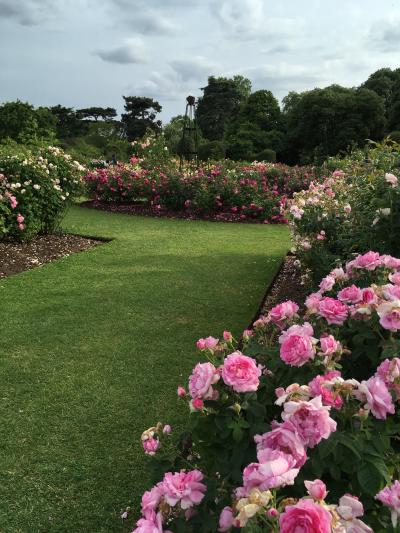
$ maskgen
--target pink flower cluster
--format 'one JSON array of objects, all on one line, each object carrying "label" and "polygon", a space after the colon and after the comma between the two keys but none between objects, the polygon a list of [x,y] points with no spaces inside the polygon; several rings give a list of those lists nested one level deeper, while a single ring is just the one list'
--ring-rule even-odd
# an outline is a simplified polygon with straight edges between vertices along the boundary
[{"label": "pink flower cluster", "polygon": [[400,516],[400,482],[396,479],[390,487],[386,487],[377,494],[376,498],[389,508],[391,512],[392,523],[394,528],[397,528],[398,519]]},{"label": "pink flower cluster", "polygon": [[138,520],[136,527],[133,533],[167,533],[163,526],[167,519],[171,508],[175,508],[181,511],[186,511],[197,505],[203,500],[206,490],[206,485],[202,483],[204,476],[199,470],[195,469],[187,472],[183,471],[173,473],[169,472],[165,474],[163,480],[151,489],[143,494],[141,506],[142,518]]}]

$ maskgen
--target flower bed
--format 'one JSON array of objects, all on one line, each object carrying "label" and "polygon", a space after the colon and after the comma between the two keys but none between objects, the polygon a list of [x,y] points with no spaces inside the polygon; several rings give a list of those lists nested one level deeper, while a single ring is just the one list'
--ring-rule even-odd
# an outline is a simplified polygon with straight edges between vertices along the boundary
[{"label": "flower bed", "polygon": [[191,414],[189,431],[179,436],[166,424],[159,423],[142,434],[144,452],[150,456],[154,486],[142,498],[142,516],[137,523],[135,533],[195,531],[209,532],[237,530],[325,533],[394,531],[400,511],[399,452],[398,436],[400,428],[398,403],[400,398],[400,360],[397,356],[400,343],[400,259],[370,251],[356,257],[321,280],[319,291],[306,297],[304,314],[300,314],[298,305],[290,300],[277,305],[255,322],[252,329],[244,332],[240,346],[227,330],[221,340],[211,337],[200,339],[197,345],[205,361],[197,364],[189,378],[188,387],[178,386],[177,394],[189,407]]},{"label": "flower bed", "polygon": [[9,237],[19,240],[27,239],[39,233],[49,233],[55,229],[71,200],[82,192],[82,175],[85,168],[57,147],[48,147],[35,153],[28,151],[10,154],[5,149],[0,151],[0,238]]},{"label": "flower bed", "polygon": [[[317,180],[314,169],[307,167],[289,167],[281,164],[255,163],[244,165],[227,161],[220,164],[207,164],[192,172],[179,172],[176,162],[166,156],[165,151],[158,146],[161,140],[154,140],[140,144],[140,153],[132,158],[130,163],[122,163],[105,168],[99,168],[86,174],[85,179],[91,196],[96,200],[121,204],[134,203],[145,204],[153,209],[185,212],[188,216],[201,215],[213,216],[224,213],[242,220],[253,219],[269,223],[286,222],[281,210],[295,191],[299,191],[307,187],[312,180]],[[153,151],[149,154],[152,149],[159,155],[155,159]]]}]

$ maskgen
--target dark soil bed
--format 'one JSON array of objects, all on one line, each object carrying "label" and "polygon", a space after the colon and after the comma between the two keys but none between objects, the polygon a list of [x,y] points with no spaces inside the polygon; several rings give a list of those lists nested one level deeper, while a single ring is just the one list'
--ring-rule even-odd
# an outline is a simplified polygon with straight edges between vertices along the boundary
[{"label": "dark soil bed", "polygon": [[162,207],[159,209],[151,206],[138,204],[118,204],[114,202],[104,202],[96,200],[90,200],[77,204],[82,207],[98,209],[110,212],[125,214],[155,217],[164,217],[176,219],[197,220],[204,220],[216,222],[250,223],[257,224],[263,223],[263,220],[249,216],[243,219],[240,215],[228,212],[219,213],[212,216],[199,214],[187,211],[173,211]]},{"label": "dark soil bed", "polygon": [[74,253],[86,250],[103,242],[99,240],[73,235],[63,235],[46,235],[38,236],[28,242],[21,243],[17,242],[0,242],[0,278],[4,278],[21,272],[30,269],[40,266],[45,263],[67,256]]}]

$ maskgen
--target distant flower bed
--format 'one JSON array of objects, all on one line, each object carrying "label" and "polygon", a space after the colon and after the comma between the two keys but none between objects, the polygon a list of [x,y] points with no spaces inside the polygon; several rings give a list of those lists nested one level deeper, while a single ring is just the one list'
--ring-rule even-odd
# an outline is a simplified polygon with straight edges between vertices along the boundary
[{"label": "distant flower bed", "polygon": [[39,233],[47,233],[54,230],[71,199],[82,192],[82,173],[86,169],[59,148],[50,146],[35,153],[26,151],[11,155],[0,150],[0,238],[9,237],[21,240],[31,237]]},{"label": "distant flower bed", "polygon": [[148,154],[154,146],[148,140],[139,146],[141,153],[131,158],[130,163],[122,163],[88,172],[85,177],[89,191],[93,198],[101,201],[121,203],[143,203],[155,209],[165,209],[210,216],[223,213],[232,214],[243,220],[254,219],[268,223],[287,222],[282,212],[286,202],[294,193],[307,187],[311,181],[317,179],[313,169],[306,167],[289,167],[284,165],[259,162],[245,165],[228,161],[216,164],[206,164],[192,172],[179,172],[176,164],[158,146],[159,157],[154,157],[154,153]]}]

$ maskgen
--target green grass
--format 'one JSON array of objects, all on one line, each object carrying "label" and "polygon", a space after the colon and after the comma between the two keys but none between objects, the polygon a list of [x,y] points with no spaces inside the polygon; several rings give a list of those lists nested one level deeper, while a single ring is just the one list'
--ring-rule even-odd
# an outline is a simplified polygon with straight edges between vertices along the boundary
[{"label": "green grass", "polygon": [[109,533],[123,530],[119,516],[120,510],[138,499],[148,484],[145,458],[139,446],[140,433],[159,420],[178,427],[184,423],[187,412],[177,406],[176,386],[184,382],[196,359],[195,342],[200,336],[219,335],[229,327],[236,335],[249,324],[270,281],[289,245],[288,228],[277,226],[227,224],[133,217],[93,211],[75,207],[68,214],[63,227],[69,232],[110,237],[113,241],[0,282],[0,532],[27,532]]}]

